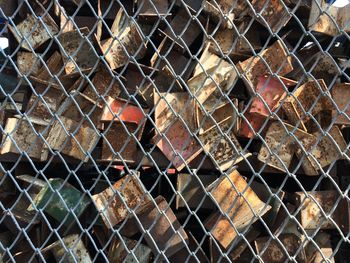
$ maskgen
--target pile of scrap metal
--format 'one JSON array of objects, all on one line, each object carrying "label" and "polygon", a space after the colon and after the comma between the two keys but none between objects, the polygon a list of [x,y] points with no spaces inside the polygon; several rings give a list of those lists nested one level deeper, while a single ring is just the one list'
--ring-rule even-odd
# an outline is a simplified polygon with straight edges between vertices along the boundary
[{"label": "pile of scrap metal", "polygon": [[160,0],[111,1],[95,0],[0,1],[1,14],[5,22],[2,34],[9,39],[9,48],[1,53],[1,101],[0,115],[2,138],[0,152],[1,167],[0,190],[2,217],[0,224],[0,252],[5,262],[51,261],[86,262],[99,261],[124,262],[182,261],[199,262],[250,262],[253,258],[263,262],[343,262],[350,257],[348,239],[350,229],[349,168],[350,85],[348,76],[349,70],[350,40],[346,37],[350,29],[350,5],[339,7],[322,0],[263,0],[198,0],[194,1]]}]

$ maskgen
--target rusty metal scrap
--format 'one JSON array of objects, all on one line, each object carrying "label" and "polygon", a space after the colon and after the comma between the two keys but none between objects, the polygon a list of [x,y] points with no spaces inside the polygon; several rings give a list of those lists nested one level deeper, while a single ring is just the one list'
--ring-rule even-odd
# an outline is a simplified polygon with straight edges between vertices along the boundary
[{"label": "rusty metal scrap", "polygon": [[47,13],[42,16],[42,21],[37,20],[34,15],[28,15],[26,19],[14,27],[9,25],[9,28],[15,37],[17,41],[21,44],[21,47],[29,51],[31,51],[39,47],[59,32],[58,27],[54,21],[48,13]]},{"label": "rusty metal scrap", "polygon": [[109,228],[111,228],[126,218],[129,213],[128,209],[134,209],[145,203],[149,200],[149,197],[145,194],[143,189],[135,175],[129,175],[117,181],[113,186],[108,188],[102,192],[93,196],[92,198],[96,207],[100,214],[105,224]]},{"label": "rusty metal scrap", "polygon": [[78,122],[74,120],[67,118],[63,116],[59,116],[59,120],[55,120],[52,125],[46,139],[47,143],[44,147],[44,151],[41,157],[43,161],[46,160],[48,156],[49,152],[48,148],[55,150],[62,152],[62,153],[85,162],[89,159],[86,155],[86,152],[92,152],[92,149],[94,149],[99,139],[99,135],[96,131],[90,124]]},{"label": "rusty metal scrap", "polygon": [[350,203],[349,194],[350,87],[349,78],[350,40],[350,2],[318,0],[183,0],[179,1],[159,0],[110,1],[102,0],[32,0],[20,1],[0,0],[0,216],[0,261],[9,262],[211,262],[346,262],[349,258]]},{"label": "rusty metal scrap", "polygon": [[[349,201],[346,197],[342,197],[335,191],[320,191],[316,192],[299,192],[295,193],[295,202],[297,206],[301,209],[298,215],[300,223],[304,229],[314,230],[315,229],[333,229],[338,226],[341,230],[345,232],[349,231]],[[331,221],[328,217],[333,219]],[[337,206],[334,205],[338,202]]]},{"label": "rusty metal scrap", "polygon": [[236,227],[238,231],[243,231],[247,225],[257,220],[257,216],[265,214],[270,208],[270,206],[264,204],[258,197],[239,173],[235,170],[228,176],[223,176],[206,188],[211,192],[211,197],[215,200],[223,214],[228,216],[227,218],[217,213],[214,213],[207,222],[206,226],[214,237],[218,240],[222,247],[226,248],[231,244],[238,234],[234,226]]},{"label": "rusty metal scrap", "polygon": [[[308,24],[309,29],[318,32],[324,33],[328,35],[334,36],[339,33],[339,29],[349,33],[349,29],[350,30],[348,21],[349,21],[350,6],[346,5],[342,7],[333,6],[328,4],[327,1],[321,0],[316,1],[312,1],[309,19]],[[334,19],[336,23],[333,22]]]},{"label": "rusty metal scrap", "polygon": [[279,76],[283,76],[287,74],[293,70],[292,60],[284,46],[282,42],[279,40],[274,43],[268,48],[262,51],[258,57],[252,57],[244,61],[237,64],[237,67],[241,74],[243,74],[243,78],[247,86],[248,90],[254,94],[258,81],[260,76],[267,74],[278,74]]},{"label": "rusty metal scrap", "polygon": [[302,244],[302,242],[296,235],[292,234],[281,234],[278,238],[281,243],[275,240],[273,240],[268,237],[264,237],[258,238],[255,242],[255,247],[257,251],[261,258],[261,262],[277,262],[275,263],[285,262],[291,257],[295,257],[298,262],[306,262],[306,257],[304,249],[298,251]]}]

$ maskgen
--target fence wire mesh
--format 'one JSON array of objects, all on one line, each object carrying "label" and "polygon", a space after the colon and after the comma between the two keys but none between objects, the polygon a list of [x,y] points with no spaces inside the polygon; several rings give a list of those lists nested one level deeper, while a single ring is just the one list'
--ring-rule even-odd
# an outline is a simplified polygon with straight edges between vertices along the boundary
[{"label": "fence wire mesh", "polygon": [[349,184],[350,180],[349,169],[350,84],[349,75],[350,37],[350,1],[298,0],[136,0],[132,1],[112,0],[0,0],[1,90],[0,124],[2,136],[0,152],[0,254],[1,262],[329,262],[350,262],[349,235],[350,221]]}]

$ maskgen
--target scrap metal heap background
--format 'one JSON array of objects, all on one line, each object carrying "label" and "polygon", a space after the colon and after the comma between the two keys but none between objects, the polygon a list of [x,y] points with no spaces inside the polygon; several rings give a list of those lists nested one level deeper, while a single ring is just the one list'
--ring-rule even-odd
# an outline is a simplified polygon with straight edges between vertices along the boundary
[{"label": "scrap metal heap background", "polygon": [[350,63],[350,5],[332,1],[314,0],[194,0],[137,0],[133,1],[81,0],[1,0],[1,37],[8,39],[9,47],[1,51],[1,84],[0,217],[0,254],[3,262],[106,262],[255,262],[350,262],[349,240],[350,216],[349,189]]}]

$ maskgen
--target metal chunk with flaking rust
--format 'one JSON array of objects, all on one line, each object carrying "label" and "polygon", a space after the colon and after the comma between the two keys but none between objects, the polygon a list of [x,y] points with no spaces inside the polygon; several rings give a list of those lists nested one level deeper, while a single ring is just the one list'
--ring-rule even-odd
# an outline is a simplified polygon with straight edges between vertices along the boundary
[{"label": "metal chunk with flaking rust", "polygon": [[280,263],[287,262],[290,257],[295,257],[296,261],[302,263],[306,263],[306,256],[304,248],[299,249],[302,245],[302,240],[297,236],[293,234],[289,233],[290,234],[282,234],[277,237],[279,241],[276,240],[269,237],[259,237],[254,241],[255,245],[256,252],[260,255],[261,259],[260,263],[263,262]]},{"label": "metal chunk with flaking rust", "polygon": [[261,15],[263,19],[258,19],[262,24],[270,29],[274,33],[278,32],[285,24],[287,24],[291,17],[290,12],[284,3],[279,0],[253,0],[252,3],[255,12],[259,13],[262,12]]},{"label": "metal chunk with flaking rust", "polygon": [[334,5],[330,5],[329,1],[323,0],[318,0],[316,1],[312,1],[309,19],[308,23],[308,27],[310,30],[332,36],[336,36],[341,34],[338,29],[348,32],[350,31],[350,26],[349,22],[350,18],[350,5],[346,4],[345,6],[341,7]]},{"label": "metal chunk with flaking rust", "polygon": [[92,87],[89,83],[86,87],[83,92],[85,95],[96,101],[98,101],[99,96],[106,98],[110,97],[114,99],[117,99],[121,92],[121,84],[122,84],[119,79],[113,76],[113,71],[111,74],[107,69],[103,69],[105,70],[98,71],[95,75],[92,80]]},{"label": "metal chunk with flaking rust", "polygon": [[93,262],[89,253],[82,240],[82,236],[75,234],[71,234],[73,235],[66,236],[48,246],[42,250],[42,254],[50,250],[54,256],[54,257],[57,262],[62,261],[70,263],[77,262],[91,263]]},{"label": "metal chunk with flaking rust", "polygon": [[13,34],[18,42],[20,43],[22,48],[31,51],[36,49],[50,39],[60,31],[56,23],[48,13],[46,13],[41,17],[42,21],[37,19],[34,15],[28,15],[25,20],[21,22],[14,27],[8,24],[10,30]]},{"label": "metal chunk with flaking rust", "polygon": [[312,239],[315,241],[315,245],[313,242],[310,242],[306,245],[305,250],[308,262],[319,263],[324,262],[324,258],[328,259],[327,261],[331,263],[335,263],[331,241],[331,235],[325,232],[318,232],[316,236]]},{"label": "metal chunk with flaking rust", "polygon": [[[124,237],[123,236],[121,241],[119,238],[115,237],[111,243],[109,247],[108,254],[108,258],[110,262],[119,263],[125,262],[126,263],[130,263],[135,262],[136,257],[136,262],[143,263],[149,263],[151,259],[151,249],[145,245],[141,243],[136,240],[129,239]],[[133,250],[134,256],[126,250]]]},{"label": "metal chunk with flaking rust", "polygon": [[342,158],[345,153],[347,148],[347,144],[340,130],[337,126],[333,126],[329,131],[328,134],[323,135],[323,132],[319,132],[312,134],[316,139],[311,141],[311,142],[304,137],[301,141],[302,145],[307,145],[307,148],[310,149],[307,154],[299,147],[296,152],[297,157],[303,160],[302,165],[305,174],[310,175],[318,175],[321,169],[333,163]]},{"label": "metal chunk with flaking rust", "polygon": [[[338,109],[334,109],[333,111],[333,115],[336,119],[335,123],[341,125],[345,125],[349,126],[350,124],[350,102],[349,104],[350,98],[350,83],[340,83],[338,84],[334,84],[334,85],[331,90],[332,98]],[[338,111],[339,108],[339,113]]]},{"label": "metal chunk with flaking rust", "polygon": [[189,132],[183,121],[179,120],[176,120],[166,128],[166,130],[156,135],[152,140],[162,152],[164,155],[172,164],[178,171],[180,171],[200,154],[203,150],[196,138]]},{"label": "metal chunk with flaking rust", "polygon": [[261,52],[259,56],[252,57],[244,61],[237,64],[237,67],[241,74],[242,74],[248,89],[254,95],[259,79],[259,77],[268,74],[276,74],[280,76],[284,76],[293,70],[292,61],[292,57],[288,56],[288,52],[285,48],[282,41],[278,40],[273,44],[269,47]]},{"label": "metal chunk with flaking rust", "polygon": [[145,53],[145,48],[144,39],[142,38],[142,34],[137,27],[134,21],[131,20],[125,13],[122,8],[118,12],[111,29],[112,35],[111,37],[107,39],[100,42],[99,43],[104,56],[112,70],[119,68],[126,64],[129,60],[129,56],[134,56],[138,59],[143,57]]},{"label": "metal chunk with flaking rust", "polygon": [[139,207],[144,205],[149,199],[148,195],[144,191],[144,189],[139,180],[136,176],[130,174],[121,179],[116,182],[113,186],[106,189],[102,192],[98,194],[92,196],[92,198],[96,208],[99,212],[107,228],[113,228],[117,224],[124,220],[129,214],[128,209],[135,209]]},{"label": "metal chunk with flaking rust", "polygon": [[295,129],[294,126],[284,123],[277,122],[273,122],[270,126],[268,130],[264,139],[265,141],[262,146],[259,152],[258,158],[261,162],[265,163],[274,168],[284,172],[287,172],[297,148],[296,141],[293,136],[288,133],[293,132],[295,137],[299,140],[303,140],[305,142],[304,146],[307,150],[311,148],[312,144],[317,139],[312,135],[307,133],[299,129]]},{"label": "metal chunk with flaking rust", "polygon": [[258,83],[256,89],[258,95],[253,98],[249,109],[249,113],[261,115],[267,117],[271,116],[271,113],[275,113],[279,106],[281,101],[286,97],[288,91],[288,87],[293,86],[297,84],[297,82],[283,77],[275,77],[267,75],[258,77]]},{"label": "metal chunk with flaking rust", "polygon": [[259,215],[260,217],[270,210],[270,206],[261,201],[237,170],[233,170],[228,176],[223,175],[208,187],[207,190],[210,191],[211,196],[222,212],[217,212],[211,215],[205,224],[206,227],[223,248],[227,249],[236,238],[238,234],[230,222],[232,222],[239,232],[243,231],[257,220]]},{"label": "metal chunk with flaking rust", "polygon": [[59,120],[55,120],[51,127],[48,135],[46,139],[48,145],[45,145],[43,153],[41,158],[45,160],[48,156],[49,150],[57,151],[68,156],[75,158],[84,162],[88,162],[88,157],[87,153],[91,153],[96,146],[98,141],[100,137],[98,132],[87,123],[76,122],[75,120],[70,119],[63,116],[59,116]]},{"label": "metal chunk with flaking rust", "polygon": [[112,121],[128,123],[133,123],[140,127],[140,134],[141,134],[145,125],[146,121],[146,116],[149,111],[148,109],[141,108],[129,101],[122,99],[118,98],[114,99],[109,96],[106,101],[108,105],[103,107],[103,113],[101,119],[102,122],[110,122]]},{"label": "metal chunk with flaking rust", "polygon": [[[301,225],[305,230],[331,229],[335,229],[338,227],[346,233],[349,231],[349,219],[350,215],[349,206],[350,202],[347,197],[343,197],[336,191],[331,190],[327,191],[299,192],[295,192],[295,204],[301,208],[297,218]],[[333,223],[330,219],[326,218],[329,217],[333,219]]]},{"label": "metal chunk with flaking rust", "polygon": [[[214,41],[211,42],[210,51],[214,53],[219,56],[223,53],[233,58],[237,56],[244,55],[249,55],[255,50],[261,49],[261,43],[259,38],[259,34],[254,30],[249,30],[250,23],[250,19],[248,18],[241,21],[234,22],[239,34],[238,35],[236,29],[223,29],[217,30],[214,36]],[[245,33],[246,29],[248,31]]]},{"label": "metal chunk with flaking rust", "polygon": [[194,102],[188,93],[184,92],[168,93],[162,93],[154,92],[155,118],[155,122],[157,129],[161,132],[165,131],[172,123],[180,117],[184,120],[184,125],[185,123],[192,132],[195,128]]},{"label": "metal chunk with flaking rust", "polygon": [[101,161],[108,161],[106,162],[115,161],[122,161],[128,163],[134,163],[137,157],[137,141],[133,136],[137,131],[138,125],[134,123],[124,122],[124,125],[120,122],[115,121],[111,123],[105,123],[104,138],[102,142],[102,152]]},{"label": "metal chunk with flaking rust", "polygon": [[230,125],[232,124],[228,121],[216,126],[208,132],[198,136],[204,147],[204,152],[208,154],[211,159],[212,159],[213,163],[219,167],[222,172],[230,168],[234,165],[251,156],[250,152],[244,152],[241,146],[234,133],[235,129]]},{"label": "metal chunk with flaking rust", "polygon": [[186,82],[191,93],[195,96],[199,103],[204,103],[213,93],[222,94],[218,91],[221,90],[225,95],[237,80],[237,74],[234,65],[227,62],[223,59],[214,54],[209,51],[209,44],[202,55],[200,61],[202,65],[196,67],[194,72],[194,76]]},{"label": "metal chunk with flaking rust", "polygon": [[30,75],[34,75],[38,74],[39,70],[41,67],[41,63],[38,57],[41,54],[30,53],[32,52],[25,52],[21,51],[17,53],[17,65],[18,69],[21,74],[29,76]]},{"label": "metal chunk with flaking rust", "polygon": [[301,122],[305,123],[310,120],[310,116],[315,116],[322,111],[327,110],[332,111],[334,107],[330,98],[331,96],[327,90],[327,86],[323,80],[318,80],[316,81],[309,81],[299,87],[290,95],[286,99],[283,103],[282,106],[287,117],[290,122],[294,125],[296,125]]},{"label": "metal chunk with flaking rust", "polygon": [[76,221],[76,217],[78,218],[84,211],[90,203],[89,198],[74,187],[60,178],[48,179],[49,183],[50,184],[46,184],[35,197],[33,201],[33,204],[28,207],[27,211],[33,211],[39,209],[43,209],[43,211],[58,221],[68,227],[69,226]]},{"label": "metal chunk with flaking rust", "polygon": [[198,105],[195,109],[196,109],[196,123],[199,130],[199,134],[203,134],[210,131],[212,129],[217,125],[221,124],[224,122],[229,122],[235,132],[237,132],[239,128],[238,107],[238,99],[230,100],[224,100],[223,104],[219,101],[208,99],[203,106],[203,108]]},{"label": "metal chunk with flaking rust", "polygon": [[54,87],[50,87],[39,97],[33,93],[30,98],[27,107],[26,112],[29,117],[35,119],[39,120],[48,124],[58,110],[61,103],[64,98],[64,93],[60,90]]},{"label": "metal chunk with flaking rust", "polygon": [[72,90],[69,95],[62,103],[59,108],[57,113],[62,116],[69,119],[79,122],[82,120],[90,121],[97,127],[100,125],[102,113],[102,107],[93,100],[87,96],[79,92],[80,91]]},{"label": "metal chunk with flaking rust", "polygon": [[166,257],[169,257],[184,247],[188,244],[188,236],[178,221],[175,215],[166,200],[162,196],[158,196],[154,201],[150,201],[137,212],[137,216],[141,224],[136,223],[143,234],[144,230],[148,230],[145,234],[145,238],[149,247],[152,249],[154,256],[161,260],[165,260],[162,256],[158,255],[157,249],[162,250]]},{"label": "metal chunk with flaking rust", "polygon": [[36,159],[40,159],[40,158],[44,143],[44,139],[40,138],[40,134],[44,134],[46,127],[46,123],[41,122],[37,122],[33,119],[8,118],[5,125],[4,130],[2,141],[2,145],[0,153],[1,155],[10,154],[16,154],[16,155],[25,153],[31,158]]},{"label": "metal chunk with flaking rust", "polygon": [[85,27],[78,30],[69,31],[61,34],[57,37],[60,43],[62,56],[65,63],[65,72],[68,74],[72,73],[76,73],[80,71],[91,71],[93,67],[97,66],[99,60],[97,54],[98,49],[94,47],[94,41],[88,38],[89,33],[89,29]]}]

